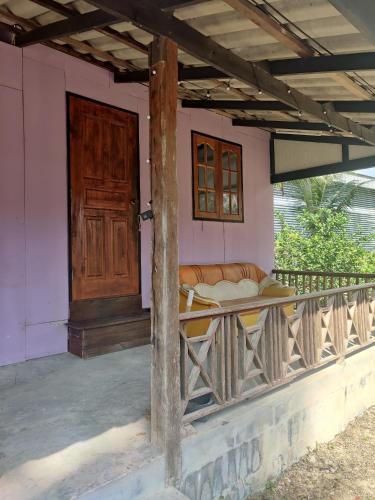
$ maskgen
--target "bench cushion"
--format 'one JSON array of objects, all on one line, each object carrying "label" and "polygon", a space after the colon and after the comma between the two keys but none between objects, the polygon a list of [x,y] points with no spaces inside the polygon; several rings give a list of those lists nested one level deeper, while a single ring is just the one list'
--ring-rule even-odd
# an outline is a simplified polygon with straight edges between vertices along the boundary
[{"label": "bench cushion", "polygon": [[227,263],[225,264],[186,265],[179,266],[179,283],[194,286],[199,283],[205,283],[211,285],[223,280],[230,281],[236,283],[244,279],[249,279],[259,283],[268,275],[266,273],[253,263]]},{"label": "bench cushion", "polygon": [[210,285],[206,283],[199,283],[193,286],[194,291],[201,297],[217,301],[240,299],[248,297],[254,297],[259,295],[259,283],[249,279],[244,279],[236,283],[226,280],[219,281],[214,285]]}]

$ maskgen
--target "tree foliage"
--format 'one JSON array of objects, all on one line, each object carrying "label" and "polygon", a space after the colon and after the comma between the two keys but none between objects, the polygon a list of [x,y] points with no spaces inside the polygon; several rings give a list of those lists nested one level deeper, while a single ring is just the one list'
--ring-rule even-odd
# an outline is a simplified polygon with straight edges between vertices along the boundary
[{"label": "tree foliage", "polygon": [[322,208],[328,208],[336,212],[345,212],[351,207],[355,195],[360,184],[353,182],[343,182],[335,175],[326,175],[328,176],[299,179],[288,182],[294,187],[294,195],[299,200],[301,210],[306,209],[311,212],[315,212]]},{"label": "tree foliage", "polygon": [[275,251],[276,267],[280,269],[343,272],[364,272],[375,273],[375,254],[367,250],[363,245],[374,236],[365,236],[359,229],[354,233],[348,232],[348,217],[346,213],[332,208],[317,208],[312,211],[305,208],[299,217],[300,231],[292,228],[287,224],[281,215],[277,214],[281,222],[282,229],[276,236]]}]

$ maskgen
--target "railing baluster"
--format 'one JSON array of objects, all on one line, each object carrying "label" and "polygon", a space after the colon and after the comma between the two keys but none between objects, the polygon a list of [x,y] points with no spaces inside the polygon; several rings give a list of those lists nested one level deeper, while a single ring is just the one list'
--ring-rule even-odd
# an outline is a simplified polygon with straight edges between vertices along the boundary
[{"label": "railing baluster", "polygon": [[239,375],[238,352],[238,338],[237,319],[235,315],[230,315],[230,328],[231,348],[231,352],[232,382],[231,381],[232,387],[232,397],[237,397],[238,395],[239,389],[238,385],[239,381]]},{"label": "railing baluster", "polygon": [[226,399],[229,400],[232,398],[232,357],[231,353],[232,349],[231,326],[230,317],[229,315],[224,317],[225,333],[225,370],[226,392]]},{"label": "railing baluster", "polygon": [[302,327],[298,336],[297,337],[303,351],[306,362],[309,367],[313,367],[319,363],[319,356],[322,345],[321,325],[320,310],[318,302],[315,300],[306,300],[304,310],[302,316]]},{"label": "railing baluster", "polygon": [[366,344],[369,339],[369,333],[368,310],[368,305],[367,290],[359,290],[357,298],[357,305],[356,309],[357,315],[357,324],[359,340],[362,345]]},{"label": "railing baluster", "polygon": [[220,322],[213,336],[209,353],[208,360],[208,368],[211,378],[213,388],[217,391],[218,390],[217,371],[218,367],[217,346],[217,340],[216,342],[218,332],[220,329]]},{"label": "railing baluster", "polygon": [[[187,345],[184,339],[180,335],[180,354],[181,386],[181,397],[183,401],[186,401],[188,397],[188,391],[189,369],[189,363],[188,350]],[[182,325],[182,330],[184,327]]]},{"label": "railing baluster", "polygon": [[218,355],[217,372],[217,380],[218,392],[222,400],[225,401],[226,397],[226,381],[225,358],[225,328],[224,317],[220,319],[220,323],[219,327],[217,331],[217,351]]},{"label": "railing baluster", "polygon": [[283,351],[285,347],[285,330],[285,322],[282,321],[281,314],[281,309],[278,307],[269,307],[265,325],[265,330],[264,334],[265,338],[265,347],[266,369],[269,380],[273,383],[282,378],[283,378]]},{"label": "railing baluster", "polygon": [[334,295],[333,308],[333,326],[334,344],[338,355],[341,356],[345,354],[346,348],[347,321],[347,307],[345,303],[344,297],[342,293]]},{"label": "railing baluster", "polygon": [[[180,340],[181,406],[184,421],[189,422],[215,412],[221,407],[225,407],[267,391],[273,384],[286,384],[290,379],[332,360],[345,356],[349,346],[350,353],[364,345],[375,344],[375,337],[370,331],[375,325],[375,282],[361,285],[318,292],[280,299],[265,299],[260,303],[180,313]],[[206,332],[198,337],[187,337],[189,321],[206,320],[209,326]],[[256,325],[245,328],[241,315],[261,308]],[[197,407],[199,396],[213,392],[213,404]],[[313,277],[325,282],[323,273],[300,273],[302,284]],[[297,311],[288,318],[285,313],[285,305],[297,303]],[[348,273],[341,273],[341,278],[347,283],[349,278]],[[295,283],[301,287],[301,283],[295,276]]]}]

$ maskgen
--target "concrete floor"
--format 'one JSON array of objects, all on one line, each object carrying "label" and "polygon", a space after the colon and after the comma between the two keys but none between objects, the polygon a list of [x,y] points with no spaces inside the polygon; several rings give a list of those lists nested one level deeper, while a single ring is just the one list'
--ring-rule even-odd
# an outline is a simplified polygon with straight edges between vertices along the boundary
[{"label": "concrete floor", "polygon": [[74,498],[139,466],[140,462],[150,461],[158,455],[149,445],[150,381],[150,346],[144,346],[87,360],[82,360],[69,354],[58,355],[0,368],[0,498],[4,500]]}]

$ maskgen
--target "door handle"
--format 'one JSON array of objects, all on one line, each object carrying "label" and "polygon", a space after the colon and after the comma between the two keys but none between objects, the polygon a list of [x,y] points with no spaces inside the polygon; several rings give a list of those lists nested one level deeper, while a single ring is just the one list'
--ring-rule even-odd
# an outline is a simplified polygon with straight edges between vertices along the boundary
[{"label": "door handle", "polygon": [[136,206],[136,200],[132,199],[131,201],[130,199],[130,204],[134,206],[135,204]]}]

